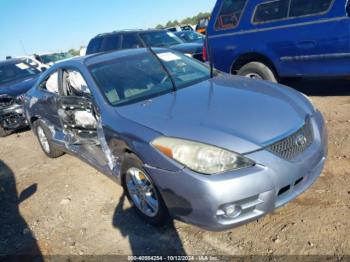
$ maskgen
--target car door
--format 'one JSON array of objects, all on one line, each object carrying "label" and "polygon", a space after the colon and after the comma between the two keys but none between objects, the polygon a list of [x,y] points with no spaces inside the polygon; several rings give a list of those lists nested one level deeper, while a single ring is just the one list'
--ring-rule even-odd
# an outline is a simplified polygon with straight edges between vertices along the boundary
[{"label": "car door", "polygon": [[57,100],[57,105],[58,115],[65,134],[65,141],[69,149],[82,157],[104,173],[111,175],[115,165],[115,161],[109,148],[106,140],[102,126],[102,121],[98,107],[83,76],[79,70],[75,68],[63,68],[62,73],[59,98]]},{"label": "car door", "polygon": [[295,30],[295,56],[281,58],[282,61],[289,61],[295,64],[299,69],[301,74],[305,76],[322,76],[343,74],[342,70],[349,58],[349,20],[345,15],[345,2],[333,0],[311,0],[307,1],[301,0],[291,0],[290,3],[289,15],[292,25],[296,23],[301,24]]}]

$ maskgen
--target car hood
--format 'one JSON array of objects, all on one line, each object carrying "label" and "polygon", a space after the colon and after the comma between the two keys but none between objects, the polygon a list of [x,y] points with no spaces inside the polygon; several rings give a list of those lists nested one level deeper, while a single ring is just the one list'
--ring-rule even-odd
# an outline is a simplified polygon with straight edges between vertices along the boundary
[{"label": "car hood", "polygon": [[226,74],[165,95],[160,96],[148,101],[116,108],[117,112],[123,117],[143,125],[161,133],[165,136],[181,138],[214,145],[240,153],[248,153],[262,148],[294,132],[304,124],[306,116],[313,114],[313,109],[309,101],[303,97],[300,93],[289,88],[263,81],[253,80],[240,77],[228,76]]},{"label": "car hood", "polygon": [[13,82],[2,85],[0,85],[0,95],[8,95],[12,97],[15,97],[22,94],[26,93],[36,82],[39,76],[38,74],[37,76],[28,78],[22,79],[18,81]]},{"label": "car hood", "polygon": [[196,54],[202,53],[203,45],[204,44],[196,43],[184,43],[180,44],[174,45],[170,47],[172,49],[183,53]]}]

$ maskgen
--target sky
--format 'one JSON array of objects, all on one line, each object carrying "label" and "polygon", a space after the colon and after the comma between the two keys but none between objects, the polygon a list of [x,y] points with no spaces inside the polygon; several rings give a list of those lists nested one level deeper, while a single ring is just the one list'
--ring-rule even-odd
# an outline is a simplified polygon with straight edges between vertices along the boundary
[{"label": "sky", "polygon": [[0,60],[3,60],[8,55],[13,57],[38,53],[42,53],[60,51],[65,51],[72,48],[77,49],[83,45],[87,45],[91,38],[100,33],[109,32],[120,29],[152,28],[159,24],[164,24],[170,20],[181,20],[190,16],[196,15],[200,12],[207,12],[212,10],[215,4],[216,0],[55,0],[0,0]]}]

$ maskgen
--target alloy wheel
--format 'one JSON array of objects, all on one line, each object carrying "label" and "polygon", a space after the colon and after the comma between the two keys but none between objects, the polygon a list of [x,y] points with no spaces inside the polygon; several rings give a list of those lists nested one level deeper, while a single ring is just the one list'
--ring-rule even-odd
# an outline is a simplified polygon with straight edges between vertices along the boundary
[{"label": "alloy wheel", "polygon": [[127,170],[126,175],[126,184],[128,192],[133,202],[138,209],[144,214],[149,217],[154,217],[158,214],[159,202],[155,188],[152,182],[149,178],[145,173],[145,172],[137,168],[133,167]]},{"label": "alloy wheel", "polygon": [[50,153],[50,146],[48,140],[42,127],[38,126],[37,129],[37,133],[40,143],[41,144],[43,148],[46,153]]}]

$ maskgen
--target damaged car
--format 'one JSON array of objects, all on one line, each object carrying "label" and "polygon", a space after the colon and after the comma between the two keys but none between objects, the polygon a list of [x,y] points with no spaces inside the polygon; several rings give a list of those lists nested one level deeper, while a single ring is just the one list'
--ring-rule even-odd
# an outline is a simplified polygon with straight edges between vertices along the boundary
[{"label": "damaged car", "polygon": [[11,59],[0,62],[0,137],[4,137],[21,128],[28,126],[23,110],[23,96],[35,83],[41,72],[38,68],[30,64],[24,59]]},{"label": "damaged car", "polygon": [[270,82],[244,78],[210,70],[205,64],[172,50],[160,48],[138,48],[81,57],[55,64],[42,75],[34,88],[27,92],[25,99],[26,116],[44,152],[48,157],[55,158],[67,152],[80,158],[121,185],[138,214],[150,223],[158,225],[166,222],[171,217],[211,230],[219,231],[245,224],[269,213],[292,200],[309,188],[322,172],[327,154],[327,136],[323,117],[306,96],[292,89]]}]

